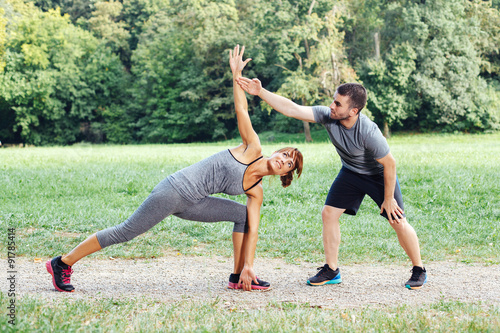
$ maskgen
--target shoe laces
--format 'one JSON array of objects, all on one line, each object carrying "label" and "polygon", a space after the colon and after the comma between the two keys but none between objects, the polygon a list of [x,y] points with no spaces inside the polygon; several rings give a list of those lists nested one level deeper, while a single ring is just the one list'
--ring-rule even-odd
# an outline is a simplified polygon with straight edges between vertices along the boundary
[{"label": "shoe laces", "polygon": [[328,268],[325,266],[327,265],[320,267],[317,268],[318,274],[317,272],[316,276],[320,276],[326,274],[328,272]]},{"label": "shoe laces", "polygon": [[66,269],[62,269],[62,280],[64,284],[70,284],[71,273],[72,275],[73,273],[73,271],[70,265]]},{"label": "shoe laces", "polygon": [[417,269],[413,268],[412,270],[411,268],[412,275],[410,279],[410,280],[414,281],[418,281],[418,280],[420,276],[423,271],[422,269]]}]

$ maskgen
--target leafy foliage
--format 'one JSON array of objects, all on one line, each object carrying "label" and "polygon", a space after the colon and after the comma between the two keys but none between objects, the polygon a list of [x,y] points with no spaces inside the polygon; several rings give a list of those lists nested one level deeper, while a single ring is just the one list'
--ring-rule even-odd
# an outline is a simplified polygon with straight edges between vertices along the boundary
[{"label": "leafy foliage", "polygon": [[[434,128],[439,127],[449,130],[473,131],[491,128],[493,120],[489,111],[489,105],[488,98],[485,93],[487,88],[485,80],[479,76],[481,60],[477,51],[474,47],[473,40],[481,38],[479,26],[476,20],[468,19],[465,15],[465,8],[462,1],[453,1],[436,0],[427,1],[425,5],[414,5],[403,13],[408,26],[406,38],[412,38],[417,54],[418,69],[414,78],[417,90],[422,96],[422,106],[428,112],[419,115],[419,126],[426,128]],[[411,29],[417,34],[411,36]]]},{"label": "leafy foliage", "polygon": [[414,116],[419,106],[419,101],[415,95],[415,84],[411,78],[416,69],[416,53],[409,43],[404,43],[393,48],[383,61],[373,59],[369,59],[361,65],[360,74],[366,86],[368,86],[368,106],[375,118],[384,129],[384,134],[388,136],[389,128],[394,125],[402,125],[402,121]]},{"label": "leafy foliage", "polygon": [[0,8],[0,72],[3,72],[3,70],[5,66],[5,62],[3,61],[5,52],[6,31],[6,23],[7,21],[4,16],[5,10],[2,8]]},{"label": "leafy foliage", "polygon": [[[499,129],[500,74],[500,15],[498,1],[464,0],[390,0],[293,0],[125,0],[121,1],[45,0],[0,0],[0,139],[5,142],[23,142],[33,144],[69,144],[80,141],[123,143],[138,142],[183,142],[221,140],[238,134],[233,110],[230,75],[227,64],[227,51],[237,43],[247,46],[246,56],[253,58],[244,75],[260,78],[266,88],[306,105],[329,104],[339,83],[357,81],[363,83],[370,94],[366,110],[389,136],[390,130],[453,131],[486,131]],[[257,131],[302,132],[302,122],[273,113],[257,98],[249,98],[251,117]]]},{"label": "leafy foliage", "polygon": [[229,130],[226,126],[227,122],[234,126],[234,115],[231,111],[232,95],[229,88],[231,83],[228,79],[227,51],[230,46],[236,43],[238,31],[227,31],[228,26],[237,26],[238,16],[234,7],[227,3],[195,0],[181,2],[152,16],[145,26],[132,60],[132,72],[136,78],[134,86],[131,91],[133,97],[129,107],[137,118],[138,135],[146,142],[172,142],[179,141],[210,140],[225,138]]},{"label": "leafy foliage", "polygon": [[[461,0],[446,1],[442,0],[430,0],[425,2],[409,1],[389,5],[386,10],[385,27],[381,35],[390,37],[391,41],[387,45],[387,50],[380,60],[367,59],[361,66],[361,77],[371,91],[369,104],[378,122],[390,126],[394,124],[401,125],[408,129],[455,131],[479,131],[498,128],[498,121],[491,109],[492,101],[488,93],[487,83],[480,75],[482,60],[474,41],[481,38],[481,27],[475,16],[467,15],[467,5]],[[484,50],[489,50],[489,46],[484,46]]]},{"label": "leafy foliage", "polygon": [[96,119],[96,109],[110,105],[109,96],[117,97],[117,82],[123,81],[121,61],[110,50],[101,46],[99,41],[88,32],[72,25],[67,15],[62,17],[58,9],[43,12],[29,5],[20,5],[24,15],[12,17],[10,23],[15,29],[16,33],[11,33],[7,42],[5,55],[6,65],[4,72],[0,74],[0,85],[3,107],[0,112],[15,115],[15,123],[11,124],[13,132],[18,133],[23,141],[32,144],[68,144],[84,139],[82,135],[82,127]]}]

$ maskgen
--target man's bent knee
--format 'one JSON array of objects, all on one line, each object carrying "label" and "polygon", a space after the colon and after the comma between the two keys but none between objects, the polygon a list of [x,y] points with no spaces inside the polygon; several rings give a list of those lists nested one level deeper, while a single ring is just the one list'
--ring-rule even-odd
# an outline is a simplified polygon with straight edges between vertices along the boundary
[{"label": "man's bent knee", "polygon": [[404,231],[409,225],[406,219],[407,218],[403,218],[398,220],[393,220],[393,223],[390,225],[392,226],[394,230],[399,231]]},{"label": "man's bent knee", "polygon": [[322,217],[323,223],[335,221],[338,221],[341,215],[344,213],[345,209],[338,208],[326,205],[325,205],[322,210]]}]

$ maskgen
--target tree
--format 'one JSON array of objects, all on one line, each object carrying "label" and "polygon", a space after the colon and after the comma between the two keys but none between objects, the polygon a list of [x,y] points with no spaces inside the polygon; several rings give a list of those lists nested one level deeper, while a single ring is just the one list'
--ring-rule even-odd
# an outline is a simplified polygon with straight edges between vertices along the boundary
[{"label": "tree", "polygon": [[6,30],[6,26],[7,20],[4,15],[5,13],[5,9],[0,7],[0,73],[4,71],[3,70],[6,64],[5,63],[4,59],[5,51],[6,37],[7,35]]},{"label": "tree", "polygon": [[105,41],[106,45],[110,47],[114,53],[120,54],[121,59],[125,62],[129,62],[130,52],[129,43],[130,34],[124,21],[118,20],[122,13],[123,6],[120,2],[111,0],[112,1],[104,1],[96,2],[93,7],[92,16],[88,19],[81,18],[78,20],[78,24],[93,32],[95,36]]},{"label": "tree", "polygon": [[46,12],[52,9],[60,8],[61,14],[68,14],[70,17],[72,22],[76,23],[78,19],[83,18],[89,18],[92,10],[92,5],[93,1],[85,0],[28,0],[34,3],[37,7]]},{"label": "tree", "polygon": [[476,131],[491,128],[498,124],[498,120],[492,119],[492,114],[489,108],[490,100],[487,94],[486,82],[479,76],[481,61],[480,56],[474,46],[473,40],[481,38],[481,31],[477,20],[473,18],[467,18],[463,0],[429,0],[424,3],[416,2],[411,3],[402,13],[405,24],[402,28],[398,41],[411,43],[414,47],[417,55],[417,67],[413,78],[422,106],[418,113],[419,126],[423,128],[451,131]]},{"label": "tree", "polygon": [[[268,88],[303,105],[314,105],[324,103],[330,103],[337,85],[343,82],[355,80],[356,75],[345,59],[343,48],[343,34],[338,29],[342,7],[338,7],[338,1],[324,1],[305,0],[301,1],[259,1],[254,3],[250,19],[251,25],[255,27],[254,40],[251,51],[256,52],[255,69],[262,81]],[[311,140],[309,133],[309,124],[277,115],[273,125],[281,130],[292,132],[301,129],[296,124],[302,124],[307,141]],[[268,106],[263,107],[269,110]]]},{"label": "tree", "polygon": [[364,83],[368,88],[368,98],[367,105],[374,117],[381,127],[385,137],[390,137],[390,128],[396,125],[402,125],[402,121],[415,116],[415,113],[419,106],[418,101],[415,95],[415,87],[412,78],[416,68],[416,51],[407,43],[403,43],[395,47],[386,55],[384,60],[375,58],[366,60],[360,67],[359,73]]},{"label": "tree", "polygon": [[[260,78],[265,87],[304,105],[329,104],[338,85],[344,82],[358,81],[366,86],[369,96],[367,107],[362,111],[370,117],[370,110],[386,135],[392,130],[405,129],[455,131],[481,131],[499,128],[500,82],[500,17],[498,0],[387,0],[186,0],[0,0],[0,133],[1,139],[39,144],[67,144],[84,140],[95,142],[185,142],[226,139],[238,134],[233,108],[230,71],[227,65],[227,51],[237,43],[247,46],[246,56],[253,58],[244,75]],[[256,129],[306,133],[306,140],[310,140],[308,124],[268,111],[258,98],[249,97],[250,114]]]},{"label": "tree", "polygon": [[105,72],[120,76],[124,73],[119,59],[104,47],[101,47],[99,41],[89,33],[72,25],[67,15],[62,17],[58,9],[42,12],[31,4],[20,2],[14,2],[13,8],[16,14],[11,17],[9,23],[12,33],[8,34],[5,54],[6,64],[4,72],[0,74],[0,116],[9,119],[14,119],[13,123],[2,124],[2,129],[10,131],[24,142],[32,144],[68,144],[84,139],[85,123],[89,128],[91,122],[97,118],[97,110],[104,104],[109,103],[108,96],[118,96],[113,85],[117,82],[108,74],[98,76],[98,72],[92,70],[94,64],[98,63]]},{"label": "tree", "polygon": [[[127,29],[130,35],[129,43],[128,41],[130,51],[136,50],[139,37],[143,31],[146,23],[152,16],[162,11],[166,11],[169,6],[168,1],[160,0],[123,0],[123,8],[121,17],[127,24]],[[130,68],[130,58],[125,64],[127,68]]]},{"label": "tree", "polygon": [[481,64],[481,75],[486,78],[490,78],[500,80],[500,17],[499,4],[496,9],[488,2],[476,0],[467,3],[465,8],[467,17],[467,19],[477,21],[480,27],[480,34],[481,38],[476,38],[472,40],[476,49],[481,55],[483,60]]},{"label": "tree", "polygon": [[[356,68],[363,62],[368,59],[372,59],[380,56],[381,51],[387,50],[390,39],[386,31],[382,34],[387,20],[386,15],[390,13],[390,8],[394,6],[394,1],[366,0],[352,0],[345,2],[346,9],[341,13],[344,24],[340,26],[340,30],[345,33],[345,42],[346,52],[350,65]],[[389,29],[394,29],[397,34],[397,31],[394,26],[389,26]]]},{"label": "tree", "polygon": [[384,23],[380,31],[381,41],[381,55],[378,60],[373,52],[367,52],[363,60],[358,65],[360,76],[370,93],[369,108],[374,112],[375,120],[385,128],[384,132],[388,135],[390,126],[403,126],[407,129],[453,131],[480,131],[498,126],[498,122],[491,109],[492,100],[485,81],[479,74],[483,61],[474,42],[480,39],[482,32],[477,16],[467,14],[468,2],[460,0],[424,0],[392,1],[379,9]]},{"label": "tree", "polygon": [[235,126],[229,69],[227,64],[228,50],[238,41],[238,16],[233,1],[217,2],[200,0],[171,1],[170,7],[152,16],[145,26],[137,47],[132,56],[132,72],[136,78],[131,93],[133,97],[129,108],[131,113],[136,117],[138,134],[143,142],[172,142],[202,140],[211,140],[225,138]]}]

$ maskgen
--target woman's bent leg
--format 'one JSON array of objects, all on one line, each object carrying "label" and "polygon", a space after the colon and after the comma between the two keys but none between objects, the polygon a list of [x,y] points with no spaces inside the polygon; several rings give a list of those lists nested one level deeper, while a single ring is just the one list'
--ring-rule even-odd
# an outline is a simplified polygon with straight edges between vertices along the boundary
[{"label": "woman's bent leg", "polygon": [[193,221],[206,222],[219,222],[223,221],[234,222],[233,232],[247,233],[247,212],[246,205],[241,204],[229,199],[214,197],[207,197],[191,205],[180,213],[175,213],[174,215],[180,218]]},{"label": "woman's bent leg", "polygon": [[244,265],[245,254],[244,252],[245,238],[245,234],[243,233],[237,232],[233,232],[232,236],[234,256],[234,264],[233,273],[236,274],[240,274],[243,269]]},{"label": "woman's bent leg", "polygon": [[239,274],[243,268],[245,255],[244,250],[244,235],[247,231],[247,210],[246,205],[241,204],[231,200],[215,197],[208,197],[191,206],[181,213],[173,215],[181,218],[195,221],[206,222],[216,222],[225,221],[234,222],[232,238],[233,242],[234,260],[234,265],[233,274]]}]

